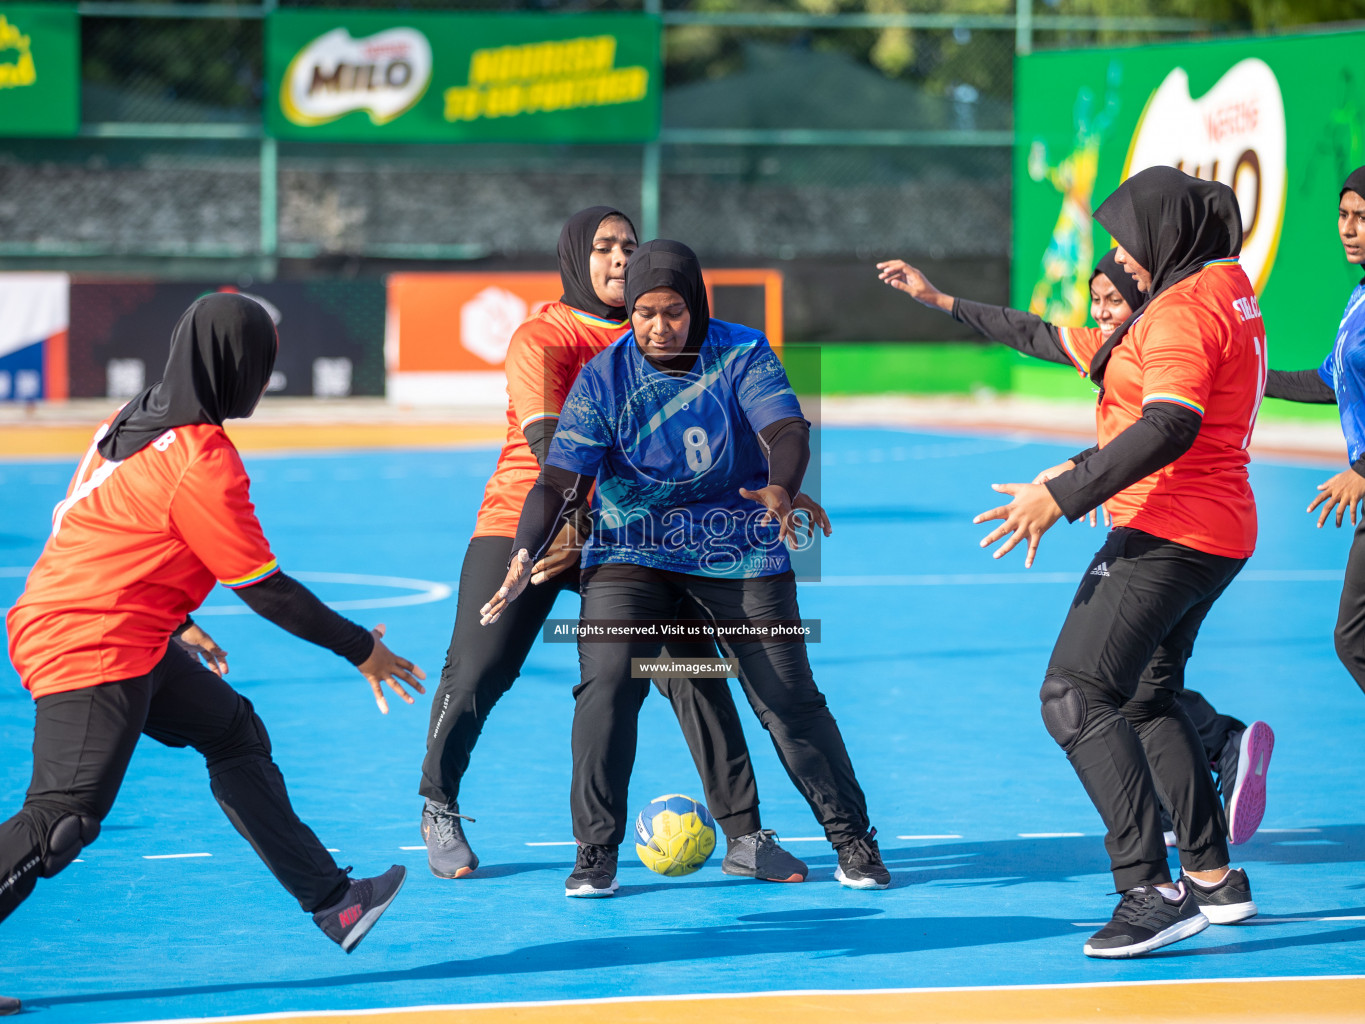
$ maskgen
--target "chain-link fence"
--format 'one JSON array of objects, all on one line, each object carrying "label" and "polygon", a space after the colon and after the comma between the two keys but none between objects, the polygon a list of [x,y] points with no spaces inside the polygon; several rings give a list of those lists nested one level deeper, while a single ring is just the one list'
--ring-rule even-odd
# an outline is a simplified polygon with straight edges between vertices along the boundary
[{"label": "chain-link fence", "polygon": [[1141,41],[1159,33],[1199,31],[1201,24],[1177,19],[1119,21],[1058,15],[1047,0],[1015,12],[1011,3],[972,0],[960,15],[889,0],[870,14],[832,0],[814,14],[789,4],[670,0],[501,0],[283,0],[279,5],[437,10],[656,11],[665,22],[662,138],[649,146],[277,144],[262,132],[264,19],[275,5],[95,0],[81,4],[82,136],[60,141],[8,140],[0,154],[0,255],[8,267],[55,266],[120,269],[133,259],[167,274],[193,275],[213,259],[271,277],[282,260],[354,259],[543,261],[552,258],[559,226],[571,211],[604,200],[638,213],[641,231],[684,238],[709,260],[731,264],[806,259],[862,259],[884,251],[942,259],[1006,259],[1008,227],[1013,57],[1036,37]]}]

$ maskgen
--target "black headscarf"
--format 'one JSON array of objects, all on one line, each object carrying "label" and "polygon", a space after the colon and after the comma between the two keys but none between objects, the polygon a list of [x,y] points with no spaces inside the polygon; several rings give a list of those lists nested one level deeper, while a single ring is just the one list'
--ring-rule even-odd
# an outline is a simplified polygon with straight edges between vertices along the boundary
[{"label": "black headscarf", "polygon": [[602,221],[609,217],[618,217],[626,221],[634,235],[635,229],[629,218],[619,210],[608,206],[594,206],[576,213],[563,225],[558,242],[558,262],[564,292],[561,301],[575,308],[602,318],[619,321],[627,318],[624,308],[605,305],[597,295],[591,281],[589,262],[595,236]]},{"label": "black headscarf", "polygon": [[1365,165],[1352,171],[1343,184],[1339,193],[1339,197],[1347,191],[1352,191],[1363,198],[1365,198]]},{"label": "black headscarf", "polygon": [[1149,298],[1154,298],[1169,286],[1197,272],[1207,262],[1239,255],[1242,240],[1242,219],[1235,193],[1227,185],[1195,178],[1167,165],[1144,169],[1123,182],[1095,211],[1095,219],[1153,276]]},{"label": "black headscarf", "polygon": [[1098,261],[1090,278],[1091,283],[1098,276],[1105,276],[1119,292],[1131,311],[1136,311],[1147,298],[1138,288],[1135,279],[1116,262],[1114,249],[1110,249]]},{"label": "black headscarf", "polygon": [[682,296],[690,315],[689,332],[684,349],[669,362],[698,353],[709,331],[710,312],[699,260],[688,246],[673,240],[657,239],[648,242],[638,248],[627,265],[625,284],[626,308],[628,315],[642,295],[656,288],[670,288]]},{"label": "black headscarf", "polygon": [[221,424],[224,419],[250,416],[269,381],[276,355],[277,339],[274,323],[263,306],[252,299],[235,293],[217,293],[198,299],[183,314],[173,330],[169,355],[162,379],[128,402],[116,417],[99,445],[100,455],[112,461],[124,460],[173,427],[200,423]]},{"label": "black headscarf", "polygon": [[[1093,217],[1152,275],[1148,301],[1170,286],[1198,272],[1209,261],[1237,256],[1240,251],[1242,238],[1241,214],[1234,191],[1226,185],[1195,178],[1169,166],[1148,167],[1125,180],[1096,210]],[[1088,377],[1097,385],[1103,398],[1105,368],[1111,354],[1143,311],[1135,306],[1130,317],[1117,327],[1091,360]]]}]

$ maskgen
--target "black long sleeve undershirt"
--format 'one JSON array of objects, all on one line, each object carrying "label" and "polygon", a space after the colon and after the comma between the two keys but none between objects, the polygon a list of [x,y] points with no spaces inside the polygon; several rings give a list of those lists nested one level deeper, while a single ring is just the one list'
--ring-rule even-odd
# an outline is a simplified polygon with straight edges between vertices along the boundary
[{"label": "black long sleeve undershirt", "polygon": [[1055,363],[1073,365],[1061,342],[1059,331],[1055,326],[1030,313],[1018,310],[955,298],[951,313],[955,319],[971,327],[990,339],[1006,345],[1028,355]]},{"label": "black long sleeve undershirt", "polygon": [[1268,371],[1265,393],[1266,397],[1282,399],[1302,403],[1325,404],[1337,404],[1335,391],[1322,380],[1316,369],[1310,369],[1295,371],[1280,371],[1272,369]]},{"label": "black long sleeve undershirt", "polygon": [[332,651],[357,666],[363,663],[373,651],[375,642],[370,632],[327,607],[311,591],[282,571],[252,585],[238,589],[234,592],[255,612],[281,628],[305,640]]},{"label": "black long sleeve undershirt", "polygon": [[[541,558],[559,530],[559,524],[569,519],[576,523],[587,505],[592,479],[542,462],[541,472],[526,499],[512,546],[512,553],[525,549],[530,553],[532,564]],[[769,461],[769,483],[782,486],[793,499],[799,491],[810,456],[810,424],[801,417],[788,417],[771,424],[757,433]]]},{"label": "black long sleeve undershirt", "polygon": [[1141,417],[1102,447],[1090,450],[1076,466],[1045,484],[1069,521],[1074,522],[1121,491],[1174,461],[1189,450],[1198,434],[1202,420],[1195,411],[1165,402],[1154,402],[1146,406]]}]

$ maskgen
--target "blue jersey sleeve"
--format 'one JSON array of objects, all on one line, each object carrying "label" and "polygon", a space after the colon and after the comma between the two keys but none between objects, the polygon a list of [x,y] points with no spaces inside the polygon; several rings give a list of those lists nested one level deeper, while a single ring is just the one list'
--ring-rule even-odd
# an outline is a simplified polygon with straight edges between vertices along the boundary
[{"label": "blue jersey sleeve", "polygon": [[1334,347],[1325,358],[1318,370],[1318,375],[1326,385],[1336,391],[1336,386],[1335,361],[1336,351]]},{"label": "blue jersey sleeve", "polygon": [[600,356],[582,369],[565,399],[546,459],[546,464],[594,478],[602,461],[615,439],[607,392],[596,364],[605,360]]},{"label": "blue jersey sleeve", "polygon": [[756,433],[781,420],[804,415],[780,361],[766,339],[759,336],[751,352],[739,361],[736,395],[750,425]]}]

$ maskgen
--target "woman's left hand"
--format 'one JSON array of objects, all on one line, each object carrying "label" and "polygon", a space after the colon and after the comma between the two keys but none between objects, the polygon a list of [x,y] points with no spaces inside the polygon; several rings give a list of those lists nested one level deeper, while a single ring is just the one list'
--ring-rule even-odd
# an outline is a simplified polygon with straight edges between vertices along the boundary
[{"label": "woman's left hand", "polygon": [[828,516],[823,507],[803,491],[798,493],[792,502],[794,512],[805,512],[809,517],[809,522],[812,538],[814,528],[819,527],[826,538],[832,535],[832,525]]},{"label": "woman's left hand", "polygon": [[1336,510],[1336,526],[1342,526],[1344,514],[1349,507],[1352,526],[1357,525],[1357,509],[1361,502],[1365,500],[1365,478],[1349,467],[1316,487],[1320,493],[1308,507],[1307,511],[1311,513],[1321,504],[1322,509],[1317,522],[1317,528],[1323,527],[1334,507]]},{"label": "woman's left hand", "polygon": [[193,656],[201,657],[208,670],[221,677],[228,673],[227,653],[197,624],[192,624],[174,638],[179,645]]},{"label": "woman's left hand", "polygon": [[762,523],[778,522],[779,526],[779,541],[786,543],[789,548],[795,549],[800,545],[790,497],[786,489],[779,485],[770,484],[755,491],[739,488],[739,494],[743,497],[763,505],[766,511]]},{"label": "woman's left hand", "polygon": [[572,523],[565,523],[551,545],[546,555],[532,566],[531,584],[540,585],[579,563],[584,542],[584,538]]},{"label": "woman's left hand", "polygon": [[496,593],[481,609],[481,625],[489,625],[497,621],[503,611],[526,589],[531,577],[530,554],[524,547],[514,555],[502,586]]},{"label": "woman's left hand", "polygon": [[992,484],[992,490],[1011,495],[1014,499],[1007,505],[997,507],[980,514],[972,520],[977,524],[993,520],[1004,520],[1003,524],[995,529],[979,543],[984,548],[1006,536],[1012,534],[992,555],[998,559],[1007,553],[1023,540],[1028,540],[1025,568],[1031,567],[1042,535],[1062,517],[1062,511],[1048,489],[1040,484]]}]

